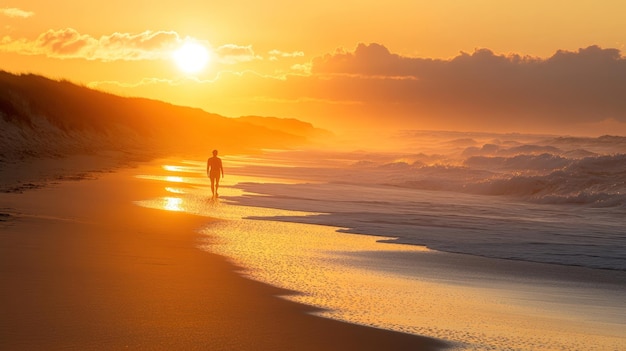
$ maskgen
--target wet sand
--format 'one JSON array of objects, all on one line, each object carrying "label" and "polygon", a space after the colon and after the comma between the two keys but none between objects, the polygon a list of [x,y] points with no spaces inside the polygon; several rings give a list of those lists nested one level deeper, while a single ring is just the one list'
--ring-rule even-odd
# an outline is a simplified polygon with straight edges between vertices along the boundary
[{"label": "wet sand", "polygon": [[[242,218],[224,223],[215,223],[203,230],[210,237],[206,249],[232,258],[247,268],[248,274],[258,280],[287,289],[300,290],[303,294],[289,297],[292,301],[326,308],[319,315],[343,321],[443,339],[453,342],[458,350],[545,350],[564,351],[619,350],[624,343],[625,309],[623,292],[626,282],[625,272],[489,258],[430,250],[419,246],[379,242],[385,238],[368,235],[340,233],[341,228],[300,223]],[[285,210],[246,207],[261,218],[288,215]],[[189,209],[202,207],[194,203],[194,197],[189,194],[180,206]],[[163,207],[162,203],[154,200],[154,205]],[[215,236],[221,245],[214,245]]]},{"label": "wet sand", "polygon": [[145,170],[127,169],[108,174],[98,174],[96,180],[62,181],[37,189],[0,194],[0,272],[3,282],[0,291],[0,350],[66,349],[97,350],[136,349],[219,350],[435,350],[446,346],[438,340],[349,324],[311,315],[313,308],[277,297],[289,292],[241,277],[236,267],[221,256],[205,252],[198,248],[202,236],[196,231],[211,220],[182,213],[145,208],[135,205],[133,201],[161,196],[164,191],[160,183],[133,178],[134,174],[159,172],[158,161]]}]

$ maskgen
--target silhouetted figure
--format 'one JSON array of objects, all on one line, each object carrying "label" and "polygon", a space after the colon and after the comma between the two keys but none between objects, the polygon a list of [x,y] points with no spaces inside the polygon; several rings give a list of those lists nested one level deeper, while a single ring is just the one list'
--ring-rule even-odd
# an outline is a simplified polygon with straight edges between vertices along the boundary
[{"label": "silhouetted figure", "polygon": [[218,151],[213,149],[212,153],[212,157],[208,158],[207,163],[207,175],[210,179],[211,185],[211,190],[214,198],[218,196],[218,190],[219,186],[220,174],[223,179],[224,175],[223,168],[221,159],[217,157]]}]

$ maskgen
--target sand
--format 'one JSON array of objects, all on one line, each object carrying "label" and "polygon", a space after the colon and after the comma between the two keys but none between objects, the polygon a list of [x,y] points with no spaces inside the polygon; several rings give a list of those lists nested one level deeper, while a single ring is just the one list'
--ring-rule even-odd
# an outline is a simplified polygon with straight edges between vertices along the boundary
[{"label": "sand", "polygon": [[[2,277],[0,292],[0,350],[52,350],[56,349],[103,350],[131,349],[204,350],[434,350],[447,346],[443,342],[423,337],[354,325],[311,315],[313,308],[278,297],[289,292],[244,278],[238,273],[239,269],[223,257],[203,251],[197,247],[201,237],[197,230],[207,224],[208,218],[141,207],[132,202],[163,195],[164,190],[159,183],[134,178],[142,169],[122,169],[112,173],[85,174],[70,181],[59,179],[45,186],[0,194],[0,273]],[[148,166],[152,175],[156,172],[157,162]],[[45,173],[37,179],[45,180]]]}]

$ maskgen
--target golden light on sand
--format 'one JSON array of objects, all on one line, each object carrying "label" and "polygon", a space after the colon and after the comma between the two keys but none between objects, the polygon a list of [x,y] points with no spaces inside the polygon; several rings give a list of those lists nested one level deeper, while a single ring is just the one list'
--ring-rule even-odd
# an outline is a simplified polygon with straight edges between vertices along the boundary
[{"label": "golden light on sand", "polygon": [[180,70],[186,73],[197,73],[203,70],[208,63],[210,58],[209,51],[204,45],[196,42],[190,41],[186,42],[172,54],[172,58]]}]

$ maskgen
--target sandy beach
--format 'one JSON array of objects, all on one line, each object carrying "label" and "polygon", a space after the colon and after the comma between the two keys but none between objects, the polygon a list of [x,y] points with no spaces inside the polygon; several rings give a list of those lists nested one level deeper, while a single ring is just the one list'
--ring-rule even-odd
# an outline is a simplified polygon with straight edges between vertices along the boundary
[{"label": "sandy beach", "polygon": [[164,211],[136,206],[133,201],[160,196],[165,192],[161,184],[135,178],[135,174],[159,172],[159,164],[155,163],[138,168],[124,169],[111,173],[99,173],[79,181],[57,181],[37,189],[0,193],[0,269],[3,279],[0,295],[0,349],[7,350],[75,349],[79,350],[158,349],[199,350],[434,350],[443,348],[447,344],[433,339],[349,324],[311,315],[313,308],[279,298],[288,292],[244,278],[238,272],[238,268],[223,257],[200,250],[198,244],[201,237],[197,230],[211,219],[177,212]]},{"label": "sandy beach", "polygon": [[626,351],[626,57],[624,41],[626,1],[553,3],[486,1],[308,2],[282,2],[270,9],[264,2],[164,1],[53,1],[31,0],[0,5],[0,241],[0,350],[283,350]]}]

